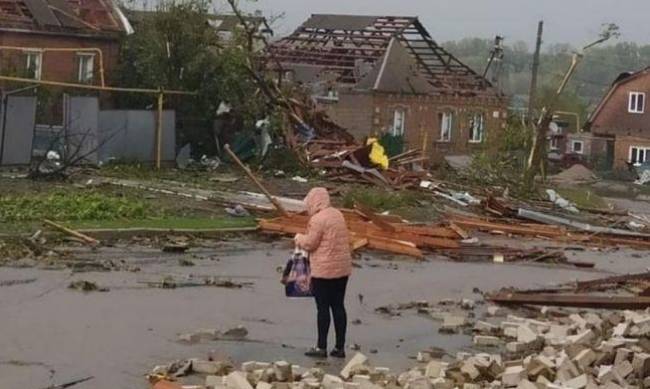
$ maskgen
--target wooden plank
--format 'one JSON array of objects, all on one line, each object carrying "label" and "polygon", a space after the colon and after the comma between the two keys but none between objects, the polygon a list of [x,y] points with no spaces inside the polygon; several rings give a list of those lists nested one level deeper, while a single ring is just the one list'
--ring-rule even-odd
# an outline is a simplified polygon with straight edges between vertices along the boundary
[{"label": "wooden plank", "polygon": [[55,228],[56,229],[76,238],[80,239],[84,242],[93,245],[97,245],[101,242],[89,236],[74,230],[68,228],[64,226],[47,219],[42,220],[45,224]]},{"label": "wooden plank", "polygon": [[538,293],[515,293],[503,292],[492,296],[488,296],[488,300],[496,303],[508,305],[542,305],[572,307],[602,309],[622,309],[641,310],[650,307],[650,297],[638,296],[614,296],[592,295],[568,294]]},{"label": "wooden plank", "polygon": [[425,226],[403,225],[397,225],[395,229],[399,232],[424,236],[438,237],[442,238],[457,239],[459,236],[457,232],[450,228],[437,226]]},{"label": "wooden plank", "polygon": [[361,215],[369,220],[374,224],[380,228],[385,231],[392,232],[396,232],[395,226],[385,221],[381,218],[377,216],[373,210],[366,206],[362,204],[355,202],[354,206]]}]

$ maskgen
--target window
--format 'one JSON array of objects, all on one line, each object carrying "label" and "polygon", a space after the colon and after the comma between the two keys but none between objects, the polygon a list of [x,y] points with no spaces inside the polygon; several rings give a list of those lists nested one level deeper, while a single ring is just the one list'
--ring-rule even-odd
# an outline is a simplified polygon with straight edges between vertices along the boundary
[{"label": "window", "polygon": [[94,76],[94,61],[95,55],[93,54],[81,53],[77,54],[78,64],[78,69],[77,80],[81,83],[92,83]]},{"label": "window", "polygon": [[469,136],[469,143],[479,143],[483,141],[484,125],[484,115],[479,113],[473,115],[470,121]]},{"label": "window", "polygon": [[583,154],[584,150],[584,146],[583,141],[573,140],[571,143],[572,146],[571,149],[572,152],[578,154]]},{"label": "window", "polygon": [[27,77],[39,80],[41,79],[42,67],[42,53],[39,51],[25,51],[26,61],[26,67]]},{"label": "window", "polygon": [[450,112],[444,112],[439,114],[440,124],[440,135],[439,142],[449,142],[451,139],[451,134],[453,122],[453,114]]},{"label": "window", "polygon": [[630,148],[630,153],[629,162],[635,164],[642,164],[650,162],[650,147],[632,146]]},{"label": "window", "polygon": [[641,92],[629,92],[628,113],[644,113],[645,103],[645,93]]},{"label": "window", "polygon": [[550,140],[550,150],[556,151],[554,150],[559,150],[559,141],[558,137],[551,137]]},{"label": "window", "polygon": [[394,112],[394,117],[393,126],[391,134],[394,136],[400,136],[404,135],[405,127],[405,112],[404,110],[400,108],[401,109],[396,109]]}]

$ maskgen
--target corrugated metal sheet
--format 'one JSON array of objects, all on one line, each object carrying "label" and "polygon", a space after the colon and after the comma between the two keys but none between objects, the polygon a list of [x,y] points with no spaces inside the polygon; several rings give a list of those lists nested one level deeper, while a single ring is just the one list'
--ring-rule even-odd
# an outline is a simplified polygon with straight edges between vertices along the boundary
[{"label": "corrugated metal sheet", "polygon": [[44,26],[59,26],[61,25],[59,21],[54,14],[50,8],[47,3],[42,0],[24,0],[24,2],[32,14],[36,22],[37,23]]}]

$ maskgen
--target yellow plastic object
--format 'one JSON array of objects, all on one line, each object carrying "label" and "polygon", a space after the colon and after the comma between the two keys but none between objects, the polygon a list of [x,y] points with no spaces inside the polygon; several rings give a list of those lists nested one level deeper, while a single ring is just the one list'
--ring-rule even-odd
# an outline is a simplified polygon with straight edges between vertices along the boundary
[{"label": "yellow plastic object", "polygon": [[367,144],[372,145],[372,147],[369,156],[370,161],[380,167],[384,170],[388,169],[389,165],[389,160],[387,155],[386,155],[384,147],[378,142],[376,138],[369,138]]}]

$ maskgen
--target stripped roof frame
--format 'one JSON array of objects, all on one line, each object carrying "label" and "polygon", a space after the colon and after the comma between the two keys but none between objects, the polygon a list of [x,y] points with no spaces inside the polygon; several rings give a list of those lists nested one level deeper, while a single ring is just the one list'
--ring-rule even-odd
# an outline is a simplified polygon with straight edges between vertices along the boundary
[{"label": "stripped roof frame", "polygon": [[312,66],[337,72],[340,76],[338,82],[346,84],[356,84],[363,77],[357,72],[360,62],[377,66],[388,49],[391,39],[396,38],[410,53],[417,64],[419,71],[435,89],[438,94],[499,94],[486,79],[474,71],[436,43],[417,17],[386,16],[327,15],[315,14],[288,36],[276,42],[269,47],[269,54],[283,66],[292,65]]},{"label": "stripped roof frame", "polygon": [[113,35],[124,32],[128,33],[132,32],[132,28],[121,11],[116,5],[114,0],[0,0],[0,30],[23,31],[40,31],[46,33],[64,33],[98,35]]}]

